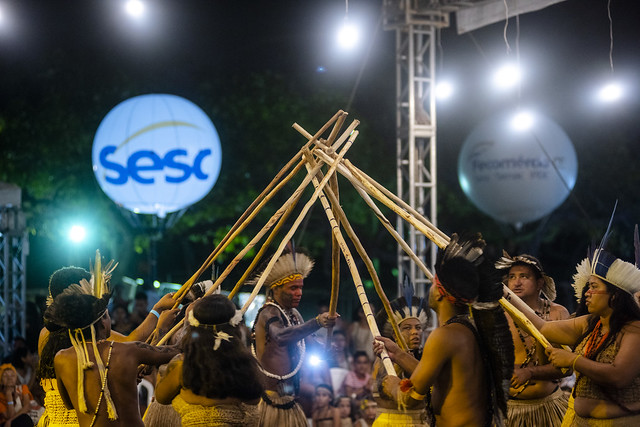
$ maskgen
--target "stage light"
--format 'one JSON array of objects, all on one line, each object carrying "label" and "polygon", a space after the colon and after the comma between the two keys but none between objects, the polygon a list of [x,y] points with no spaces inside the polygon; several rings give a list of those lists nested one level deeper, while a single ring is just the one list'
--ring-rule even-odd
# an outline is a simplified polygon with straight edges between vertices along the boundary
[{"label": "stage light", "polygon": [[144,13],[145,7],[143,3],[139,0],[128,0],[125,4],[125,9],[127,13],[131,16],[135,18],[139,18]]},{"label": "stage light", "polygon": [[519,112],[512,118],[511,123],[512,128],[518,131],[525,131],[531,129],[534,122],[534,117],[530,112],[523,111]]},{"label": "stage light", "polygon": [[354,48],[358,44],[359,40],[359,32],[358,28],[354,25],[345,20],[342,26],[338,32],[337,38],[339,46],[343,48],[348,50]]},{"label": "stage light", "polygon": [[441,100],[445,100],[451,97],[454,91],[454,88],[452,84],[446,81],[442,81],[437,84],[435,90],[436,97]]},{"label": "stage light", "polygon": [[615,82],[607,84],[599,90],[598,96],[601,101],[609,103],[617,101],[621,99],[623,95],[623,89],[621,85]]},{"label": "stage light", "polygon": [[75,243],[79,243],[83,241],[86,237],[86,229],[81,225],[73,225],[70,229],[68,235],[69,239],[73,242]]},{"label": "stage light", "polygon": [[522,73],[520,67],[514,64],[505,64],[496,71],[493,76],[493,82],[496,87],[500,89],[508,89],[514,87],[519,84],[522,78]]}]

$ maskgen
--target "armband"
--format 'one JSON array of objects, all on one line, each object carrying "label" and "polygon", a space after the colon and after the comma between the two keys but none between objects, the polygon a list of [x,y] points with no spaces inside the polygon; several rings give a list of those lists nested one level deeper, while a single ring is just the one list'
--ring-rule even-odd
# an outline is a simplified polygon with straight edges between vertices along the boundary
[{"label": "armband", "polygon": [[7,401],[7,405],[12,405],[15,403],[12,401]]},{"label": "armband", "polygon": [[418,393],[413,387],[409,393],[409,397],[417,401],[421,401],[425,399],[426,398],[426,394],[422,394]]},{"label": "armband", "polygon": [[149,313],[155,315],[159,320],[160,314],[154,309],[153,309],[150,311],[151,312]]}]

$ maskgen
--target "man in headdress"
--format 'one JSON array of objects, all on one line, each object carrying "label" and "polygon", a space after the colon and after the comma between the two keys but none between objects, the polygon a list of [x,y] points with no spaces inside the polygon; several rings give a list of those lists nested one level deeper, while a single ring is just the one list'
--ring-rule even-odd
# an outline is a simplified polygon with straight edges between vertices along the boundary
[{"label": "man in headdress", "polygon": [[[424,298],[418,298],[413,295],[414,289],[406,276],[403,286],[403,296],[390,302],[390,304],[394,319],[410,353],[418,360],[421,358],[423,341],[430,323],[430,311]],[[414,410],[398,411],[398,404],[391,395],[384,393],[382,385],[387,376],[386,372],[379,358],[376,358],[373,371],[374,383],[373,397],[377,404],[377,416],[374,426],[385,426],[389,424],[411,426],[426,426],[427,415],[425,405]],[[395,333],[385,310],[381,309],[376,316],[376,321],[382,336],[395,340]],[[403,370],[398,364],[394,365],[397,376],[402,379],[410,377],[411,373]]]},{"label": "man in headdress", "polygon": [[446,249],[438,252],[434,282],[430,290],[429,303],[438,315],[438,327],[429,335],[419,362],[409,354],[400,350],[398,346],[388,338],[376,337],[374,348],[379,355],[385,346],[391,359],[412,376],[408,380],[389,375],[383,384],[383,391],[393,397],[401,408],[422,408],[427,403],[432,414],[431,425],[459,425],[472,426],[503,425],[506,414],[506,386],[511,375],[513,363],[513,349],[506,319],[498,301],[502,295],[502,286],[491,264],[484,260],[483,251],[485,244],[480,235],[461,240],[455,233]]},{"label": "man in headdress", "polygon": [[265,392],[260,403],[261,419],[260,424],[266,426],[307,426],[306,415],[296,400],[299,389],[299,372],[304,360],[305,350],[305,338],[321,328],[332,327],[335,323],[335,318],[330,317],[328,312],[322,313],[305,323],[297,309],[301,299],[303,287],[303,280],[311,272],[314,262],[305,254],[294,250],[280,256],[264,282],[268,286],[266,302],[257,314],[254,324],[252,350],[259,363],[265,378]]},{"label": "man in headdress", "polygon": [[[560,386],[560,379],[568,374],[550,364],[543,347],[520,327],[508,316],[509,324],[514,344],[515,354],[514,372],[510,384],[508,407],[508,421],[511,426],[538,424],[551,425],[560,425],[567,409],[567,398]],[[528,305],[542,320],[558,320],[570,318],[567,309],[561,305],[553,302],[556,296],[555,281],[545,273],[539,260],[525,253],[511,258],[508,253],[503,252],[503,256],[496,263],[496,269],[506,272],[504,281],[510,289]]]},{"label": "man in headdress", "polygon": [[137,376],[139,364],[158,365],[169,362],[179,351],[174,347],[153,347],[141,342],[118,343],[106,340],[110,333],[111,322],[107,308],[110,294],[106,293],[100,298],[90,294],[65,292],[57,297],[45,312],[45,319],[66,329],[71,338],[72,347],[61,351],[55,356],[54,365],[60,395],[67,408],[76,410],[79,426],[105,425],[111,421],[118,420],[122,425],[143,426],[138,405]]}]

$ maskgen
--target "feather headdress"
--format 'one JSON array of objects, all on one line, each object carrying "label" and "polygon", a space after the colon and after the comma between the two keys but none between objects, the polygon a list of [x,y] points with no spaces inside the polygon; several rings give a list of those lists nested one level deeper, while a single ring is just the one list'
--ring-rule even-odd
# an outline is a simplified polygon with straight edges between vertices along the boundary
[{"label": "feather headdress", "polygon": [[528,265],[536,269],[543,279],[544,281],[542,288],[542,293],[549,301],[554,301],[556,297],[556,289],[554,280],[545,273],[539,260],[534,256],[527,254],[522,254],[517,256],[511,257],[507,252],[503,250],[503,255],[495,264],[495,268],[499,270],[509,270],[513,265],[522,264]]},{"label": "feather headdress", "polygon": [[264,283],[271,288],[277,287],[296,280],[301,280],[307,277],[313,268],[314,264],[314,260],[301,250],[289,245],[290,251],[281,255],[271,270],[267,272],[263,271],[245,283],[253,286],[266,272],[267,276]]},{"label": "feather headdress", "polygon": [[[408,319],[417,319],[422,326],[423,331],[427,329],[430,318],[430,311],[424,298],[419,298],[414,295],[414,288],[406,274],[402,286],[402,296],[390,302],[392,314],[398,326],[404,321]],[[393,328],[384,309],[381,309],[376,316],[376,321],[382,335],[391,339],[395,339]]]},{"label": "feather headdress", "polygon": [[638,250],[639,246],[637,234],[637,224],[634,233],[635,259],[635,264],[624,261],[604,250],[611,232],[611,227],[617,205],[617,200],[606,231],[598,247],[583,260],[576,267],[576,272],[573,277],[574,282],[573,285],[577,299],[581,298],[583,290],[591,275],[595,276],[623,290],[632,295],[640,290],[640,270],[638,267],[638,261],[640,257]]},{"label": "feather headdress", "polygon": [[480,279],[477,267],[484,262],[483,251],[486,244],[479,233],[473,235],[460,237],[457,233],[453,233],[449,244],[442,250],[438,251],[435,268],[436,272],[434,279],[434,285],[449,293],[448,297],[453,303],[466,304],[474,304],[479,296]]},{"label": "feather headdress", "polygon": [[[93,366],[87,350],[87,341],[84,330],[89,328],[91,336],[91,342],[101,380],[104,385],[103,396],[106,401],[109,419],[116,420],[118,416],[106,380],[106,370],[97,347],[95,324],[105,316],[110,297],[109,284],[111,274],[117,265],[114,261],[109,262],[103,270],[100,254],[97,250],[95,263],[91,270],[91,280],[81,279],[79,283],[69,285],[60,295],[56,296],[45,312],[45,320],[66,328],[77,357],[77,390],[79,410],[84,413],[88,413],[84,389],[84,371]],[[69,310],[69,303],[77,304],[78,310]]]}]

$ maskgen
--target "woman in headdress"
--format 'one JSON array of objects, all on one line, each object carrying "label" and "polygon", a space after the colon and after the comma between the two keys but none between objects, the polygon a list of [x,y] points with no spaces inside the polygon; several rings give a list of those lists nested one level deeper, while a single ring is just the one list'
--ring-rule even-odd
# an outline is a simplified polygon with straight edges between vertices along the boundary
[{"label": "woman in headdress", "polygon": [[[407,345],[409,351],[416,359],[420,360],[426,332],[429,326],[431,313],[424,298],[419,298],[414,295],[413,285],[409,283],[406,276],[403,286],[403,296],[390,302],[393,315],[404,341]],[[399,411],[397,402],[390,396],[382,391],[382,385],[387,375],[380,358],[376,358],[373,371],[374,383],[373,397],[377,403],[377,418],[373,425],[387,425],[391,423],[401,424],[406,426],[419,425],[424,425],[427,418],[426,407],[411,410]],[[376,321],[382,336],[395,340],[393,328],[385,310],[381,309],[376,316]],[[410,377],[410,373],[405,372],[399,365],[394,364],[397,376],[402,379]]]},{"label": "woman in headdress", "polygon": [[240,320],[234,304],[223,295],[211,295],[202,298],[194,303],[187,316],[188,328],[182,342],[183,354],[172,360],[164,374],[159,377],[156,386],[156,399],[163,404],[171,403],[181,417],[183,426],[257,426],[259,421],[258,403],[263,390],[256,361],[242,342],[238,327]]},{"label": "woman in headdress", "polygon": [[640,308],[633,295],[640,290],[640,271],[636,265],[626,262],[603,250],[606,237],[598,248],[578,265],[574,280],[576,295],[580,296],[585,288],[586,304],[589,314],[566,320],[546,322],[527,309],[520,300],[509,294],[510,299],[545,336],[549,341],[574,347],[573,352],[557,348],[547,350],[550,360],[556,367],[573,369],[577,375],[573,392],[575,413],[568,411],[562,426],[625,426],[640,425],[640,360],[637,353],[640,348]]},{"label": "woman in headdress", "polygon": [[[38,427],[55,426],[78,426],[76,412],[65,407],[57,388],[56,376],[54,368],[54,358],[58,351],[71,347],[72,343],[67,329],[49,319],[45,318],[45,325],[40,334],[38,349],[40,358],[37,370],[37,376],[45,393],[45,411],[38,423]],[[53,273],[49,280],[49,296],[47,300],[47,306],[53,304],[55,298],[65,292],[92,294],[96,295],[107,290],[112,272],[115,267],[114,263],[108,263],[104,270],[96,265],[100,277],[99,282],[102,289],[95,289],[96,278],[94,272],[90,272],[82,268],[73,266],[60,268]],[[173,303],[171,295],[167,294],[156,304],[143,324],[138,327],[135,332],[126,337],[116,332],[110,334],[109,339],[119,341],[144,340],[151,332],[157,320],[160,324],[171,322],[171,316],[177,310],[167,310]],[[158,312],[163,313],[159,317]]]}]

